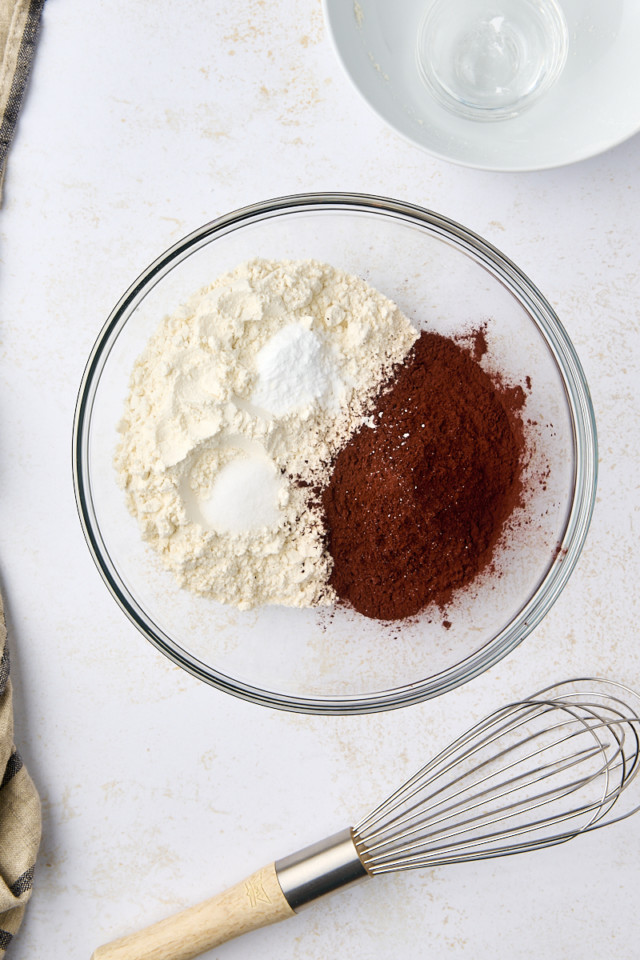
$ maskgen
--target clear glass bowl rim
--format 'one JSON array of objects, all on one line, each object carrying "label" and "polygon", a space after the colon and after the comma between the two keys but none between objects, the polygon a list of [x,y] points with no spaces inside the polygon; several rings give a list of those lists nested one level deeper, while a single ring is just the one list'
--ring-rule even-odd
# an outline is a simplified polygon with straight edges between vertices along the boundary
[{"label": "clear glass bowl rim", "polygon": [[[287,711],[319,715],[354,715],[393,709],[426,701],[464,684],[497,663],[523,641],[547,614],[567,583],[584,545],[595,503],[597,479],[597,435],[593,405],[579,358],[554,309],[528,277],[496,247],[459,223],[419,205],[380,196],[346,192],[296,194],[250,204],[219,217],[188,234],[156,259],[130,286],[113,309],[98,336],[86,364],[78,394],[73,427],[73,475],[76,503],[83,532],[96,566],[116,602],[138,630],[168,658],[194,676],[223,691],[253,703]],[[176,645],[135,602],[121,580],[104,543],[93,506],[88,469],[88,450],[92,408],[103,367],[118,333],[148,289],[191,252],[232,229],[275,216],[327,211],[381,215],[422,227],[456,247],[487,269],[525,308],[543,336],[561,372],[573,427],[574,451],[574,478],[572,503],[558,554],[537,588],[512,621],[478,651],[449,668],[426,679],[386,690],[354,696],[304,697],[264,690],[216,671]]]}]

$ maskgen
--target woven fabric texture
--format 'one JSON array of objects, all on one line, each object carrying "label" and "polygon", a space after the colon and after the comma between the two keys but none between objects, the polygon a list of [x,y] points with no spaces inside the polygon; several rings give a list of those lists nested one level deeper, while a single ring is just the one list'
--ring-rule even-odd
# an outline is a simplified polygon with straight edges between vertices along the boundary
[{"label": "woven fabric texture", "polygon": [[[2,599],[0,594],[0,958],[4,954],[21,924],[26,904],[31,894],[35,863],[41,836],[41,809],[37,791],[14,744],[12,687],[9,675],[10,660]],[[4,178],[7,156],[14,134],[33,60],[44,0],[0,0],[0,195]]]},{"label": "woven fabric texture", "polygon": [[14,135],[20,109],[31,70],[39,29],[44,0],[0,0],[0,55],[2,59],[0,69],[0,192],[3,184],[8,151]]},{"label": "woven fabric texture", "polygon": [[31,895],[35,863],[41,836],[41,812],[39,798],[35,787],[14,744],[12,689],[9,674],[9,652],[2,600],[0,595],[0,859],[0,958],[4,954],[21,923],[26,903]]}]

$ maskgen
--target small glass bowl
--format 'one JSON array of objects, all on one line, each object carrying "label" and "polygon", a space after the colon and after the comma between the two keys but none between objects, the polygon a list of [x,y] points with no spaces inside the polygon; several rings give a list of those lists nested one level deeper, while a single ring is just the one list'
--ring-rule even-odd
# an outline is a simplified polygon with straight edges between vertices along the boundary
[{"label": "small glass bowl", "polygon": [[[201,227],[163,254],[132,284],[112,311],[89,357],[79,393],[74,426],[74,476],[78,509],[88,545],[108,588],[133,624],[174,663],[221,690],[266,706],[316,714],[355,714],[396,708],[437,696],[475,677],[513,650],[539,623],[562,591],[578,559],[590,522],[596,491],[596,430],[588,388],[576,353],[552,308],[527,277],[494,247],[457,223],[418,206],[373,196],[336,193],[290,196],[245,207]],[[179,589],[152,549],[143,543],[116,479],[113,457],[133,363],[162,319],[217,276],[254,257],[321,260],[361,277],[395,301],[416,326],[454,335],[486,322],[489,351],[482,362],[516,384],[530,383],[524,415],[530,423],[531,496],[496,558],[496,569],[459,594],[445,613],[433,608],[407,622],[382,624],[344,608],[292,609],[272,606],[242,612]]]},{"label": "small glass bowl", "polygon": [[552,87],[564,68],[568,51],[568,28],[562,11],[555,0],[431,0],[419,28],[416,49],[418,73],[430,92],[439,103],[454,114],[473,120],[502,120],[514,118],[530,107]]}]

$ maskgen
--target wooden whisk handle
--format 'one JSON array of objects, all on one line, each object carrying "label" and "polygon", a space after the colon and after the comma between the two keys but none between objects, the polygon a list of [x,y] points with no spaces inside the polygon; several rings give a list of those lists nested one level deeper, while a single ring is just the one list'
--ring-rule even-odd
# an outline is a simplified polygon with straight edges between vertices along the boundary
[{"label": "wooden whisk handle", "polygon": [[259,870],[247,879],[217,896],[141,931],[98,948],[91,960],[192,960],[200,954],[242,934],[292,916],[298,910],[324,896],[368,877],[368,873],[361,860],[354,843],[351,829],[347,828]]},{"label": "wooden whisk handle", "polygon": [[258,871],[242,882],[214,897],[138,932],[99,947],[92,955],[92,960],[190,960],[220,944],[253,930],[293,916],[294,912],[285,898],[279,883],[274,863]]}]

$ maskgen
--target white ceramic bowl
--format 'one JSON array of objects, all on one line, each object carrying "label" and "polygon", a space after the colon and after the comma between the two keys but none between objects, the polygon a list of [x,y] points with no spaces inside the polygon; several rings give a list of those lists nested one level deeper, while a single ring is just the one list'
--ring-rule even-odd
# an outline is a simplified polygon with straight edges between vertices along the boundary
[{"label": "white ceramic bowl", "polygon": [[546,94],[516,118],[488,123],[456,116],[438,103],[421,78],[415,52],[417,34],[429,0],[324,0],[325,16],[338,56],[357,90],[382,119],[404,137],[438,157],[468,166],[499,171],[529,171],[561,166],[593,156],[625,140],[640,130],[640,2],[636,0],[559,0],[567,21],[569,37],[568,57],[561,76]]}]

